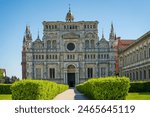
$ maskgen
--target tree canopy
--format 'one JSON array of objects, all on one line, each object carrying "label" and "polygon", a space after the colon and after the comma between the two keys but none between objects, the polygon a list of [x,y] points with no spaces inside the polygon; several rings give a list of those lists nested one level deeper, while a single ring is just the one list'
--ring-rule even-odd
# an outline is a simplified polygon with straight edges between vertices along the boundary
[{"label": "tree canopy", "polygon": [[0,78],[3,78],[4,77],[3,72],[4,71],[0,69]]}]

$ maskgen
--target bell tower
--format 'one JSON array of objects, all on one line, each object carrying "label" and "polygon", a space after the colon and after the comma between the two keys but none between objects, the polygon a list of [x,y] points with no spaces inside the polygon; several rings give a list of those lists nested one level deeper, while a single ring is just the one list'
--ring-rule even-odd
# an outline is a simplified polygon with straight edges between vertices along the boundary
[{"label": "bell tower", "polygon": [[30,47],[31,49],[32,37],[30,30],[30,27],[26,25],[25,34],[23,38],[23,42],[22,55],[22,60],[21,64],[22,66],[22,79],[26,79],[26,52],[27,52]]},{"label": "bell tower", "polygon": [[114,45],[114,41],[115,43],[116,37],[114,31],[113,23],[111,23],[111,28],[109,37],[110,47],[112,48]]}]

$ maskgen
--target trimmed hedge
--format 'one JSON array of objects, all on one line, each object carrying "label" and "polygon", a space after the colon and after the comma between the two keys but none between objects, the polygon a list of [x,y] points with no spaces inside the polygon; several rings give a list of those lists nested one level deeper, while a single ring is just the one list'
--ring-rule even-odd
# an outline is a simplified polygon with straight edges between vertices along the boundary
[{"label": "trimmed hedge", "polygon": [[87,96],[92,99],[101,100],[124,100],[128,94],[128,91],[130,86],[130,82],[128,78],[124,77],[109,77],[105,78],[94,78],[87,81],[83,83],[76,86],[77,90],[78,90],[83,93]]},{"label": "trimmed hedge", "polygon": [[11,88],[10,90],[11,84],[0,84],[0,94],[11,94]]},{"label": "trimmed hedge", "polygon": [[15,100],[45,100],[52,99],[58,94],[68,89],[68,86],[67,85],[57,84],[58,83],[42,80],[20,80],[22,81],[18,81],[13,84],[11,88],[12,92],[12,99]]},{"label": "trimmed hedge", "polygon": [[58,92],[57,94],[61,93],[70,88],[68,87],[70,86],[63,84],[57,84]]},{"label": "trimmed hedge", "polygon": [[132,82],[131,81],[130,86],[129,92],[150,92],[150,81],[134,81],[136,82]]}]

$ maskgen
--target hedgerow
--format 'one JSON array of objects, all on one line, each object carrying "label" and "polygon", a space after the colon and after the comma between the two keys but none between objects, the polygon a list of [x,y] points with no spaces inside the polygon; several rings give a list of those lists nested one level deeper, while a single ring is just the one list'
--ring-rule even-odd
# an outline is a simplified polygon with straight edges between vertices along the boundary
[{"label": "hedgerow", "polygon": [[0,84],[0,94],[11,94],[11,88],[10,90],[11,84]]},{"label": "hedgerow", "polygon": [[131,81],[130,86],[129,92],[150,92],[150,81],[134,81],[136,82],[132,82]]},{"label": "hedgerow", "polygon": [[83,83],[76,86],[77,90],[78,90],[83,93],[87,96],[92,99],[101,100],[121,100],[125,99],[128,93],[129,88],[130,86],[130,82],[128,78],[124,77],[120,78],[122,77],[108,77],[106,78],[94,78],[87,81]]},{"label": "hedgerow", "polygon": [[67,85],[57,84],[58,83],[42,80],[20,80],[22,81],[18,81],[13,84],[11,88],[12,92],[12,99],[15,100],[47,100],[52,99],[58,94],[66,90],[67,88],[68,90],[68,86]]}]

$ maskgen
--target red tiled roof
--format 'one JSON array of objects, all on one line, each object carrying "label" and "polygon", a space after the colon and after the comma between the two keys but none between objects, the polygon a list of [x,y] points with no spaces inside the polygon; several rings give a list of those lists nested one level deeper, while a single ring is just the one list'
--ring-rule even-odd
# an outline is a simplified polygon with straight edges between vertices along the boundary
[{"label": "red tiled roof", "polygon": [[119,50],[120,48],[124,48],[128,46],[134,42],[136,40],[119,40],[118,45]]}]

